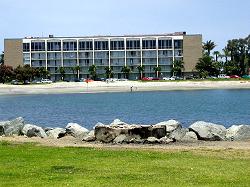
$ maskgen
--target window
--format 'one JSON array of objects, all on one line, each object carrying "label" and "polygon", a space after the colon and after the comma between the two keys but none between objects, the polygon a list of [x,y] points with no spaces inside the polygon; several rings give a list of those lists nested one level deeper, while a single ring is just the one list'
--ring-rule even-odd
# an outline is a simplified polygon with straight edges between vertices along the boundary
[{"label": "window", "polygon": [[72,41],[68,42],[63,42],[63,50],[66,51],[73,51],[77,50],[77,42],[75,41]]},{"label": "window", "polygon": [[172,47],[172,40],[160,40],[158,41],[159,45],[158,43],[159,46],[159,49],[171,49]]},{"label": "window", "polygon": [[109,49],[108,46],[108,41],[95,41],[95,50],[108,50]]},{"label": "window", "polygon": [[110,46],[111,44],[111,50],[124,50],[124,41],[111,41]]},{"label": "window", "polygon": [[28,43],[23,43],[23,52],[29,52],[30,50],[30,44]]},{"label": "window", "polygon": [[34,51],[45,51],[45,42],[37,42],[35,41],[31,43],[31,50]]},{"label": "window", "polygon": [[92,41],[79,41],[79,50],[93,50],[93,45]]},{"label": "window", "polygon": [[174,40],[174,48],[177,49],[182,49],[183,47],[183,40]]},{"label": "window", "polygon": [[50,51],[61,51],[61,42],[47,42],[47,50]]},{"label": "window", "polygon": [[142,43],[142,48],[145,49],[155,49],[156,47],[156,40],[143,40]]},{"label": "window", "polygon": [[140,40],[127,40],[126,43],[127,46],[125,47],[128,49],[140,49]]}]

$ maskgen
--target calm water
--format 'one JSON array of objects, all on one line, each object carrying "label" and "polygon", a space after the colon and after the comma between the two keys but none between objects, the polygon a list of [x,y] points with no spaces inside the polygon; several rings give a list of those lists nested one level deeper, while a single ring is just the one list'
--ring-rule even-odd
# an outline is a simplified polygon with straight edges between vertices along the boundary
[{"label": "calm water", "polygon": [[203,91],[180,91],[156,92],[113,93],[85,94],[69,94],[47,95],[29,95],[7,96],[0,96],[0,120],[6,120],[20,116],[24,117],[27,122],[43,126],[56,127],[56,126],[63,127],[69,122],[76,122],[88,128],[92,128],[97,122],[108,123],[117,118],[130,123],[152,124],[169,119],[175,119],[183,123],[185,127],[196,121],[201,120],[222,124],[228,127],[233,124],[250,124],[250,90],[205,90]]}]

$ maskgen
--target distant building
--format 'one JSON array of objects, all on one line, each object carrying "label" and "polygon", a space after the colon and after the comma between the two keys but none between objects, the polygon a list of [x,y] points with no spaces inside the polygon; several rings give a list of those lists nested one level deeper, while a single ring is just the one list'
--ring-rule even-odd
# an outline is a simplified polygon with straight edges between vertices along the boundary
[{"label": "distant building", "polygon": [[123,74],[121,70],[123,66],[127,66],[131,68],[130,78],[134,79],[139,76],[137,68],[140,64],[145,66],[144,76],[155,77],[154,67],[161,66],[161,72],[160,76],[171,76],[171,70],[173,66],[173,60],[184,60],[184,74],[188,75],[192,73],[198,60],[202,55],[202,35],[188,35],[184,32],[179,32],[170,34],[136,35],[112,36],[97,36],[75,37],[55,37],[51,35],[48,37],[29,37],[18,39],[5,39],[4,44],[5,64],[15,67],[22,65],[28,64],[33,67],[45,67],[51,74],[51,80],[60,80],[60,76],[59,67],[65,67],[66,72],[65,79],[73,79],[77,76],[74,75],[71,67],[80,66],[79,78],[85,78],[89,77],[88,67],[94,64],[97,66],[97,74],[101,77],[105,77],[105,67],[112,68],[115,78],[122,78]]}]

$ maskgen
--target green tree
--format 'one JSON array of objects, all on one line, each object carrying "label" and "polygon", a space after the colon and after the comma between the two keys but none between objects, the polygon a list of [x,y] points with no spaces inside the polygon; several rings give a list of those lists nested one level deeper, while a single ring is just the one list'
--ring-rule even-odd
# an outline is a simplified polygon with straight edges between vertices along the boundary
[{"label": "green tree", "polygon": [[61,76],[61,80],[64,81],[66,70],[65,72],[65,67],[60,67],[59,70],[59,72]]},{"label": "green tree", "polygon": [[140,80],[142,80],[143,76],[143,72],[145,71],[145,66],[144,65],[140,65],[136,67],[138,68],[137,69],[139,73]]},{"label": "green tree", "polygon": [[131,72],[131,68],[127,66],[123,66],[121,70],[122,73],[124,73],[124,77],[127,79],[129,79],[129,75]]},{"label": "green tree", "polygon": [[211,52],[216,46],[214,42],[210,40],[204,43],[203,44],[203,48],[205,52],[205,55],[206,53],[209,57],[211,53]]},{"label": "green tree", "polygon": [[12,81],[10,80],[12,79],[14,75],[14,71],[12,67],[13,66],[9,66],[2,64],[0,66],[0,82],[4,84],[6,82]]},{"label": "green tree", "polygon": [[175,75],[178,76],[182,76],[182,72],[184,69],[184,62],[181,60],[177,60],[173,62],[172,74],[175,76]]},{"label": "green tree", "polygon": [[201,78],[204,78],[208,76],[217,76],[220,72],[220,70],[218,66],[217,68],[217,64],[212,61],[212,57],[208,56],[209,55],[204,55],[202,58],[201,57],[195,67],[199,74]]},{"label": "green tree", "polygon": [[50,75],[49,71],[44,67],[40,67],[38,70],[39,74],[39,77],[44,78],[44,79],[49,77]]},{"label": "green tree", "polygon": [[96,65],[92,65],[88,68],[90,69],[88,70],[90,74],[92,79],[95,80],[97,77],[97,66]]},{"label": "green tree", "polygon": [[33,78],[35,73],[35,69],[32,67],[29,66],[31,65],[24,65],[23,67],[19,66],[15,69],[14,70],[15,75],[17,80],[21,81],[22,82],[27,81],[25,80],[31,81]]},{"label": "green tree", "polygon": [[220,52],[218,51],[214,51],[213,54],[215,57],[215,61],[218,62],[218,57],[220,57]]},{"label": "green tree", "polygon": [[106,77],[107,79],[112,77],[113,76],[113,72],[112,68],[107,66],[106,68],[105,66],[105,71]]},{"label": "green tree", "polygon": [[155,74],[158,79],[159,76],[160,71],[161,73],[161,67],[159,66],[154,67],[153,69],[155,72]]},{"label": "green tree", "polygon": [[3,64],[4,64],[4,52],[2,52],[2,54],[0,56],[0,65]]}]

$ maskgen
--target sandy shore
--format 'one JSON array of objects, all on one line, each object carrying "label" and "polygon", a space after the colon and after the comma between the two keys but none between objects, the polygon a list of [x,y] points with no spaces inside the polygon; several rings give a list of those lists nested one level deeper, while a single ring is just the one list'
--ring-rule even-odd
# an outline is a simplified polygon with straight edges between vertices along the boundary
[{"label": "sandy shore", "polygon": [[250,151],[250,140],[244,141],[205,141],[189,142],[183,143],[185,142],[178,142],[162,145],[164,144],[142,144],[144,145],[138,144],[112,144],[92,143],[84,142],[77,139],[73,137],[69,136],[64,137],[60,139],[53,139],[47,138],[43,139],[38,137],[28,138],[23,136],[3,137],[0,136],[0,141],[7,141],[15,143],[36,143],[39,145],[45,146],[60,147],[88,147],[97,148],[120,149],[141,149],[164,150],[188,150],[199,149],[222,150],[228,149],[241,150],[245,150]]},{"label": "sandy shore", "polygon": [[90,93],[113,92],[130,92],[132,86],[132,91],[136,92],[137,91],[160,91],[183,90],[190,90],[213,89],[250,89],[250,81],[182,81],[176,82],[178,81],[168,82],[151,82],[129,81],[119,81],[111,83],[101,82],[98,81],[94,82],[87,83],[83,82],[61,82],[49,84],[27,85],[12,85],[0,84],[0,95],[19,94],[43,94],[66,93]]}]

